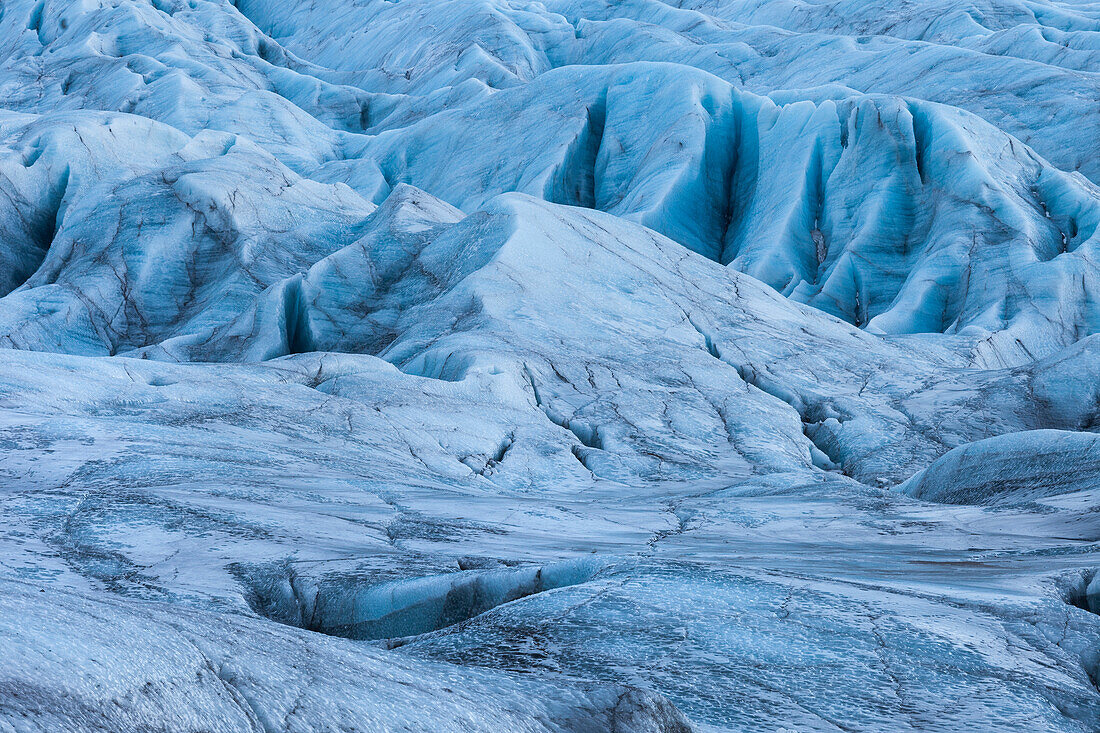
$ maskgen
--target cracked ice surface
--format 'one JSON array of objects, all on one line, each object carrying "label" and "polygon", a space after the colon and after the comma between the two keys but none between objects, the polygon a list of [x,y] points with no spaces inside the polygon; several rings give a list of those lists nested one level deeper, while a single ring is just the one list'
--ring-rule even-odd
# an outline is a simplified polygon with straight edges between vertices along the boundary
[{"label": "cracked ice surface", "polygon": [[864,1],[356,0],[344,3],[201,0],[12,0],[0,6],[0,495],[0,731],[408,730],[669,731],[1096,730],[1100,725],[1100,333],[1100,157],[1100,10],[1092,3],[1009,0],[886,4]]}]

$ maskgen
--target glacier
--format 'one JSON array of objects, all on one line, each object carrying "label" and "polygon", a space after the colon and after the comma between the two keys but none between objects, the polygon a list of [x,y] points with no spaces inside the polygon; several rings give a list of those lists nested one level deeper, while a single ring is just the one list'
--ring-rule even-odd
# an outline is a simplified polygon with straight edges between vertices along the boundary
[{"label": "glacier", "polygon": [[1100,6],[1086,0],[622,0],[350,0],[340,3],[258,0],[8,0],[0,6],[0,687],[0,733],[51,731],[868,731],[1098,731],[1100,716]]}]

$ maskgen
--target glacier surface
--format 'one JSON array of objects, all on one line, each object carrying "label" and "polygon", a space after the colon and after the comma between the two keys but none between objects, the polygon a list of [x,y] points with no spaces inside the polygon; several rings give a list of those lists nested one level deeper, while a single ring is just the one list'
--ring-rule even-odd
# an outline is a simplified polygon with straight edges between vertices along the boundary
[{"label": "glacier surface", "polygon": [[851,731],[1098,731],[1100,715],[1100,5],[1082,0],[541,0],[8,0],[0,5],[0,667],[0,733],[40,731]]}]

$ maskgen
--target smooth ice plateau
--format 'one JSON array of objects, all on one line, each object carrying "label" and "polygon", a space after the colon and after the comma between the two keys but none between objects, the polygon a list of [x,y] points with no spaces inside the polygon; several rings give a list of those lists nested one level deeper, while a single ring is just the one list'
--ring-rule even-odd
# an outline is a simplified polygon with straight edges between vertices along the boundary
[{"label": "smooth ice plateau", "polygon": [[507,731],[649,733],[740,731],[1100,731],[1100,3],[1084,0],[2,0],[0,21],[0,733],[139,731]]}]

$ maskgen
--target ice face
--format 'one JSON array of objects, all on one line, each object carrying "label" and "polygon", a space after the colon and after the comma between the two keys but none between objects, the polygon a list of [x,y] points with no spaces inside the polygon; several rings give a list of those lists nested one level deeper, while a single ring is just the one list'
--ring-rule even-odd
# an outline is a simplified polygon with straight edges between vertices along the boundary
[{"label": "ice face", "polygon": [[1100,13],[1089,4],[816,2],[403,0],[350,2],[13,0],[0,7],[0,624],[0,731],[204,730],[701,731],[730,730],[1093,730],[1100,726],[1097,511],[1100,384],[1098,93]]}]

